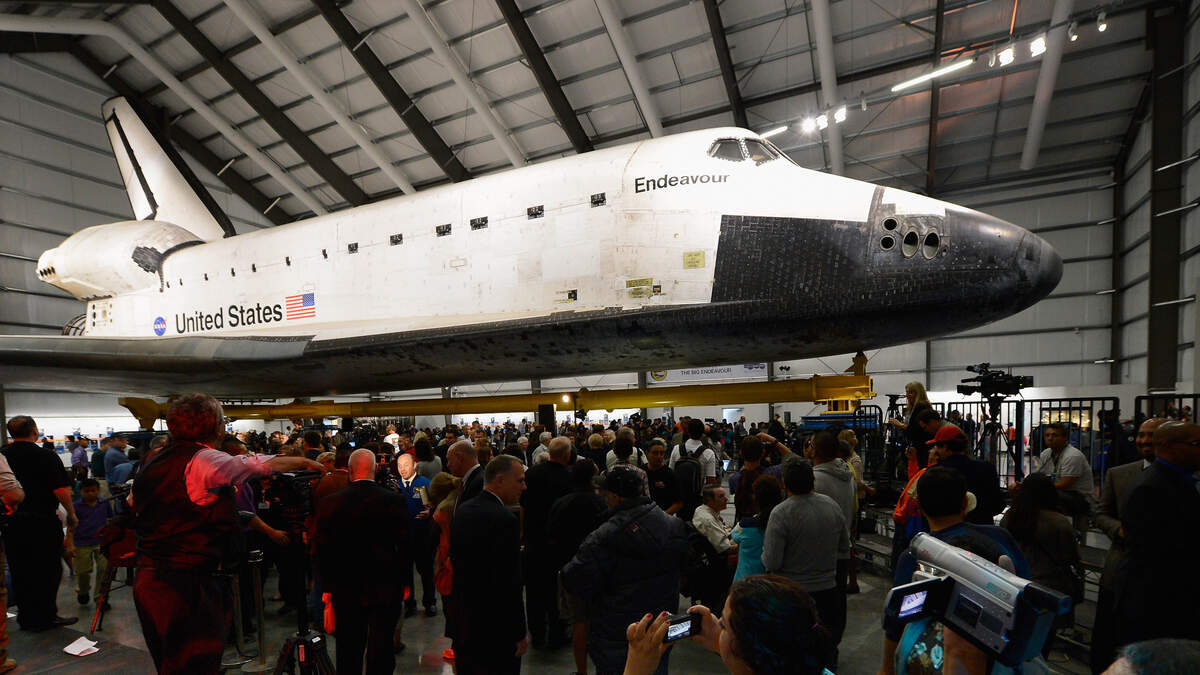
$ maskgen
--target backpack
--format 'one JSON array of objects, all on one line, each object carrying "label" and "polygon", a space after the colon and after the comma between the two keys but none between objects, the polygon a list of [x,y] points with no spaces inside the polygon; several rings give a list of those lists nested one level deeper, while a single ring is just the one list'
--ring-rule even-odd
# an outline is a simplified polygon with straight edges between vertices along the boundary
[{"label": "backpack", "polygon": [[687,545],[681,579],[680,594],[693,599],[701,597],[714,570],[720,565],[724,565],[724,558],[716,550],[706,536],[702,533],[689,521],[684,522]]},{"label": "backpack", "polygon": [[704,482],[704,470],[699,458],[708,447],[702,444],[692,455],[686,450],[686,440],[678,446],[680,454],[674,468],[682,496],[686,504],[691,503],[699,503]]}]

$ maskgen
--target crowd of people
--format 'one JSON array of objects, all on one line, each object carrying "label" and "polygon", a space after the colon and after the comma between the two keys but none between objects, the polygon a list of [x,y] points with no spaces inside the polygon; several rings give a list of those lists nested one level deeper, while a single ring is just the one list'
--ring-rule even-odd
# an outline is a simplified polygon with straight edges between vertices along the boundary
[{"label": "crowd of people", "polygon": [[[137,448],[114,435],[89,454],[82,443],[68,445],[70,466],[41,444],[35,420],[20,416],[8,421],[11,443],[0,452],[0,499],[14,510],[4,534],[20,628],[37,631],[74,623],[55,606],[64,552],[73,559],[78,603],[98,602],[110,530],[119,525],[136,532],[138,561],[133,595],[146,644],[160,673],[216,672],[230,635],[233,602],[228,576],[239,575],[243,609],[266,587],[266,571],[277,571],[282,614],[301,612],[313,630],[334,635],[338,673],[391,673],[403,648],[403,617],[441,617],[451,645],[444,655],[459,673],[518,673],[527,650],[570,649],[577,673],[668,673],[672,646],[663,640],[670,618],[682,611],[698,616],[693,640],[716,653],[733,673],[836,673],[847,619],[847,596],[859,592],[853,544],[864,502],[876,489],[865,477],[855,430],[834,427],[797,438],[778,418],[766,424],[636,418],[628,424],[565,424],[549,429],[530,422],[423,429],[401,426],[226,435],[219,402],[201,393],[177,398],[167,415],[168,432]],[[1091,651],[1094,672],[1138,665],[1163,637],[1200,640],[1200,587],[1159,571],[1190,559],[1200,498],[1192,474],[1200,469],[1200,427],[1184,422],[1146,419],[1136,437],[1139,461],[1111,469],[1097,498],[1089,464],[1068,442],[1067,428],[1050,423],[1033,474],[1004,490],[992,464],[972,456],[970,435],[932,409],[920,383],[910,383],[906,417],[890,422],[908,439],[907,483],[894,508],[893,585],[909,583],[917,566],[907,542],[920,531],[1007,565],[1014,573],[1079,601],[1084,599],[1078,535],[1093,522],[1113,540],[1102,578]],[[970,672],[987,672],[978,650],[938,634],[937,639]],[[901,635],[886,634],[880,673],[919,665],[897,650]],[[262,586],[254,588],[245,558],[248,550],[264,551]],[[1055,619],[1056,630],[1075,624],[1069,613]],[[244,610],[243,632],[257,629]],[[16,665],[3,653],[0,673]]]}]

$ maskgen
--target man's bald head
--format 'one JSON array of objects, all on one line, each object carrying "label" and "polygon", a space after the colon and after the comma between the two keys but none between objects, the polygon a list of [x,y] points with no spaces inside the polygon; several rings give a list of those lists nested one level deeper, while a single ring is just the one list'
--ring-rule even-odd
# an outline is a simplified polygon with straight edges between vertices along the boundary
[{"label": "man's bald head", "polygon": [[361,448],[354,451],[350,456],[348,464],[349,477],[351,481],[362,480],[367,479],[374,480],[376,461],[374,453],[370,450],[365,448]]},{"label": "man's bald head", "polygon": [[1188,471],[1195,471],[1200,470],[1200,447],[1194,444],[1200,441],[1200,426],[1188,422],[1172,421],[1165,421],[1157,428],[1154,434],[1155,451],[1158,458],[1163,459],[1175,465]]},{"label": "man's bald head", "polygon": [[1135,445],[1143,458],[1150,461],[1155,460],[1155,445],[1154,436],[1156,431],[1161,425],[1167,421],[1165,418],[1157,417],[1144,420],[1138,429],[1135,441]]},{"label": "man's bald head", "polygon": [[452,444],[447,450],[447,469],[455,476],[463,478],[474,466],[478,465],[478,455],[473,442],[463,439]]},{"label": "man's bald head", "polygon": [[562,436],[552,438],[548,447],[549,459],[557,463],[566,464],[570,461],[571,445],[570,440]]}]

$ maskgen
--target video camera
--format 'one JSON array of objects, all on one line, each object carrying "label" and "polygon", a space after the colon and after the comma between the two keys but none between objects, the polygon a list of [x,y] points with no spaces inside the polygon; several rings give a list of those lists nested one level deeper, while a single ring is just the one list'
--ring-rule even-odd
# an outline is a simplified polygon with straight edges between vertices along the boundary
[{"label": "video camera", "polygon": [[291,522],[301,521],[311,513],[313,483],[322,477],[322,472],[313,470],[275,473],[270,476],[270,484],[264,495],[264,499],[274,508],[279,508],[281,513]]},{"label": "video camera", "polygon": [[1056,617],[1069,611],[1072,602],[1069,597],[1018,576],[974,554],[946,543],[926,533],[919,533],[912,541],[908,550],[917,556],[918,569],[913,582],[891,589],[885,604],[883,619],[884,630],[900,632],[906,624],[925,618],[934,618],[1002,664],[1013,667],[1038,656]]},{"label": "video camera", "polygon": [[1027,376],[1015,375],[998,370],[990,370],[990,363],[985,362],[975,366],[966,366],[969,372],[977,373],[978,376],[961,379],[962,383],[978,383],[976,384],[961,384],[957,386],[957,393],[965,395],[981,394],[986,398],[1015,395],[1023,388],[1032,387],[1034,383],[1033,377]]}]

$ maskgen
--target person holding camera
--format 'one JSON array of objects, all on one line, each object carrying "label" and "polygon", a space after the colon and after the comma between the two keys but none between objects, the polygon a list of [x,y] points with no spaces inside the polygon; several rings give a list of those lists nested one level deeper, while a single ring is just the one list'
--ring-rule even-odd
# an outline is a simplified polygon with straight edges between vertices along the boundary
[{"label": "person holding camera", "polygon": [[145,640],[159,673],[217,673],[220,669],[221,654],[232,617],[232,590],[226,580],[215,573],[241,561],[233,560],[239,533],[234,488],[254,476],[265,476],[273,471],[320,470],[320,464],[302,457],[232,455],[214,448],[223,434],[224,417],[219,401],[205,394],[193,393],[173,401],[165,419],[173,441],[147,461],[135,479],[130,500],[135,516],[134,526],[138,536],[139,571],[134,586],[134,600]]},{"label": "person holding camera", "polygon": [[[694,617],[689,639],[718,654],[730,673],[741,675],[832,675],[823,665],[832,646],[832,637],[820,621],[814,600],[798,583],[778,575],[754,575],[738,581],[732,586],[719,619],[704,605],[689,607],[688,614]],[[664,612],[655,617],[647,613],[640,621],[628,625],[626,633],[629,646],[624,675],[648,675],[658,670],[661,657],[670,645],[665,642],[671,617]]]},{"label": "person holding camera", "polygon": [[[645,612],[675,611],[678,606],[679,593],[687,546],[686,532],[682,521],[666,514],[644,492],[641,476],[626,466],[614,466],[604,477],[602,493],[610,508],[604,522],[584,540],[574,557],[561,570],[561,580],[564,587],[580,600],[588,620],[587,649],[601,675],[621,673],[627,649],[626,626]],[[656,672],[665,674],[668,665],[665,658]]]}]

